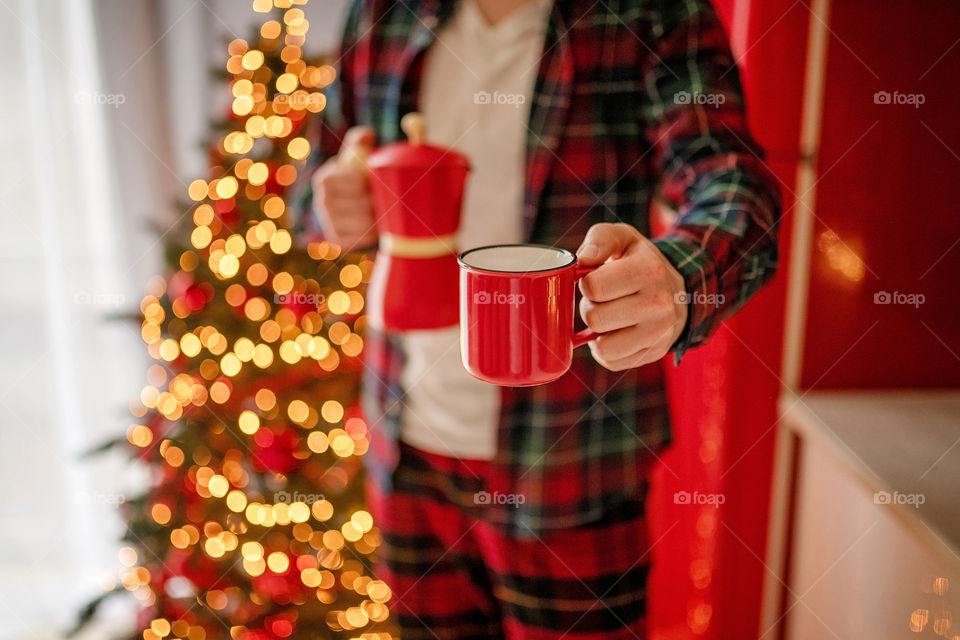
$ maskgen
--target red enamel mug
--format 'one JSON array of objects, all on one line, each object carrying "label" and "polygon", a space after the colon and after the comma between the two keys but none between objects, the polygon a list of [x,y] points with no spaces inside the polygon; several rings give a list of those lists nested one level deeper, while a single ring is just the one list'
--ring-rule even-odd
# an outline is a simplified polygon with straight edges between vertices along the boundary
[{"label": "red enamel mug", "polygon": [[598,336],[588,329],[574,334],[575,288],[578,280],[596,267],[583,267],[577,264],[576,255],[566,250],[548,246],[527,244],[485,246],[463,252],[459,257],[461,358],[464,367],[475,378],[500,386],[529,386],[550,382],[562,376],[571,367],[573,350]]}]

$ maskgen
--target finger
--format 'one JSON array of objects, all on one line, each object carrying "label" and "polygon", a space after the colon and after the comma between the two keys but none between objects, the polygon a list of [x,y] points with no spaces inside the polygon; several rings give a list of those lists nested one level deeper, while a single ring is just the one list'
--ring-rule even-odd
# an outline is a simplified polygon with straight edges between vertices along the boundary
[{"label": "finger", "polygon": [[347,130],[342,143],[343,146],[351,147],[358,146],[371,147],[375,144],[376,138],[375,132],[371,127],[365,126],[355,126]]},{"label": "finger", "polygon": [[611,360],[605,359],[596,352],[596,348],[595,342],[590,344],[591,352],[595,360],[605,368],[611,371],[622,371],[644,365],[657,360],[649,348],[641,350],[622,358]]},{"label": "finger", "polygon": [[631,243],[635,241],[640,234],[633,227],[620,223],[599,223],[590,227],[577,252],[578,262],[586,266],[599,265],[609,258],[621,255]]},{"label": "finger", "polygon": [[583,296],[580,301],[580,316],[590,329],[600,334],[635,325],[639,322],[643,315],[642,298],[636,294],[623,297],[608,302],[596,303]]},{"label": "finger", "polygon": [[647,250],[645,246],[638,242],[628,248],[624,256],[619,259],[606,262],[584,277],[580,282],[579,287],[582,295],[595,302],[605,302],[647,290],[656,290],[667,273],[667,265],[652,251]]},{"label": "finger", "polygon": [[595,341],[594,351],[596,356],[606,361],[611,362],[628,358],[638,352],[655,347],[667,341],[671,333],[669,320],[663,320],[654,326],[644,323],[602,334]]}]

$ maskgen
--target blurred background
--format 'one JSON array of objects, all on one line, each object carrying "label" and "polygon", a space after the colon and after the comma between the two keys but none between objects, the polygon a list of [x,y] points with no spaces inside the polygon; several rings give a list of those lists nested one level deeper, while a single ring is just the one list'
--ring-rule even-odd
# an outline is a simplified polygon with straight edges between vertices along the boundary
[{"label": "blurred background", "polygon": [[[656,638],[960,638],[960,301],[954,281],[960,271],[960,226],[955,191],[960,179],[960,132],[955,118],[960,60],[960,5],[949,2],[914,3],[813,0],[715,0],[743,74],[751,125],[783,190],[782,265],[774,283],[669,375],[677,439],[656,479],[652,503],[656,566],[651,585],[652,631]],[[125,498],[147,482],[146,472],[121,451],[82,461],[81,452],[125,431],[151,362],[135,322],[107,321],[108,316],[138,316],[147,282],[164,271],[165,237],[191,209],[176,206],[194,180],[208,174],[210,122],[231,107],[230,90],[215,73],[228,61],[227,44],[258,29],[265,17],[236,0],[2,0],[0,60],[10,96],[0,103],[0,201],[4,231],[0,389],[0,605],[0,639],[60,638],[85,602],[116,580]],[[303,7],[310,24],[304,55],[334,51],[347,0],[313,0]],[[113,601],[86,638],[129,632],[138,607],[135,599]]]}]

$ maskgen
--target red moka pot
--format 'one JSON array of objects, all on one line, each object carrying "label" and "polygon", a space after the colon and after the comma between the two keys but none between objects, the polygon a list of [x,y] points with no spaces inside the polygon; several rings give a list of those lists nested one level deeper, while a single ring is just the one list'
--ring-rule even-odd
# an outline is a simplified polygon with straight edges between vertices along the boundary
[{"label": "red moka pot", "polygon": [[417,114],[402,123],[410,141],[388,145],[371,153],[366,161],[379,237],[379,249],[367,295],[369,320],[371,324],[393,332],[441,328],[458,325],[458,272],[456,235],[460,224],[463,194],[469,167],[466,157],[454,150],[423,143],[423,125]]}]

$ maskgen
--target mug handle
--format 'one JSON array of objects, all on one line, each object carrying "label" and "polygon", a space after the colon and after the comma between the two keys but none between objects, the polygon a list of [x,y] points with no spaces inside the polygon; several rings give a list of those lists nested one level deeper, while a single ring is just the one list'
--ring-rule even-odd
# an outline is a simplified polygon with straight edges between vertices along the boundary
[{"label": "mug handle", "polygon": [[[600,334],[590,329],[585,329],[575,333],[572,338],[573,349],[584,345],[598,337]],[[590,266],[584,266],[579,264],[575,264],[575,283],[579,282],[583,277],[596,269],[600,265]]]}]

